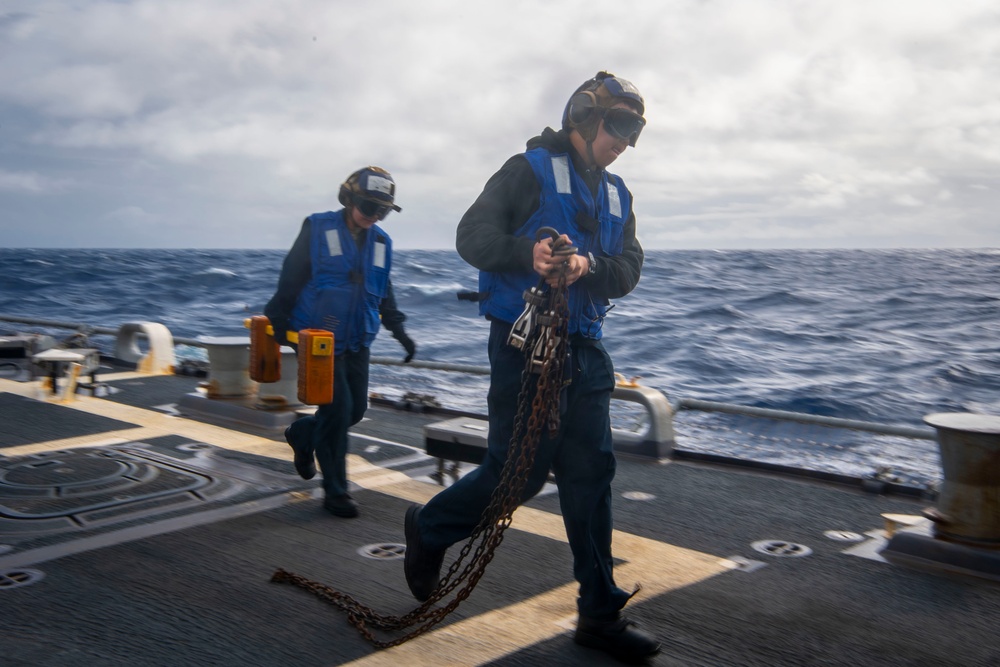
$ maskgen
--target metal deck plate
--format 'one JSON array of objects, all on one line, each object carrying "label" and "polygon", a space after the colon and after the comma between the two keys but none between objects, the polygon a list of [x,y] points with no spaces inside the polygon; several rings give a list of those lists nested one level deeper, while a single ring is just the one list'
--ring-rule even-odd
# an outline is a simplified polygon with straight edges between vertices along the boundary
[{"label": "metal deck plate", "polygon": [[177,436],[167,436],[146,441],[107,446],[78,448],[0,459],[0,543],[15,544],[19,551],[79,538],[133,523],[194,513],[317,485],[276,469],[282,462],[246,453],[235,453]]}]

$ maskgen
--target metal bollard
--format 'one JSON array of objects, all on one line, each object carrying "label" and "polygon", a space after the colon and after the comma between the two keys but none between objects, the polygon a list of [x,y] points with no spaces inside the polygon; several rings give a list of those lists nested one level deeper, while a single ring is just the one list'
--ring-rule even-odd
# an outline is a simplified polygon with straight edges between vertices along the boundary
[{"label": "metal bollard", "polygon": [[940,454],[944,479],[940,490],[937,507],[928,509],[925,514],[934,524],[934,537],[972,545],[1000,548],[1000,416],[965,413],[937,413],[925,416],[924,421],[937,430]]},{"label": "metal bollard", "polygon": [[202,336],[197,339],[207,351],[210,366],[208,380],[205,384],[208,398],[238,397],[249,396],[256,391],[257,384],[249,378],[249,353],[250,341],[249,337],[214,337]]},{"label": "metal bollard", "polygon": [[299,407],[303,405],[297,396],[298,388],[298,362],[296,350],[283,345],[280,349],[281,357],[281,378],[273,383],[260,383],[258,390],[258,401],[255,407],[262,409],[277,410],[294,407]]}]

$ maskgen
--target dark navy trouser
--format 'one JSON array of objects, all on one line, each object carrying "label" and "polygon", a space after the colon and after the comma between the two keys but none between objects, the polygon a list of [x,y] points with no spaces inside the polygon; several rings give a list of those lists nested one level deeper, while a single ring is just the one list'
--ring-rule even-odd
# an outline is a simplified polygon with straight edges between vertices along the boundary
[{"label": "dark navy trouser", "polygon": [[[601,617],[612,615],[624,606],[630,596],[614,584],[611,545],[613,527],[610,486],[616,467],[610,428],[610,399],[614,384],[613,365],[602,344],[572,346],[572,382],[568,388],[558,436],[551,440],[547,435],[547,427],[538,447],[534,463],[521,499],[522,503],[537,494],[547,479],[550,468],[555,473],[563,519],[574,560],[574,576],[579,583],[578,611],[582,616]],[[494,321],[491,326],[489,345],[491,380],[488,396],[489,428],[487,456],[480,466],[434,497],[419,514],[421,538],[429,549],[440,550],[467,539],[478,524],[499,481],[511,438],[525,360],[523,352],[506,344],[511,325]]]},{"label": "dark navy trouser", "polygon": [[330,497],[345,495],[348,491],[346,464],[346,454],[348,450],[348,428],[362,420],[368,406],[369,348],[362,347],[356,352],[348,351],[335,357],[333,399],[331,403],[318,406],[315,416],[298,419],[291,426],[290,437],[297,443],[311,438],[317,462],[322,473],[325,496]]}]

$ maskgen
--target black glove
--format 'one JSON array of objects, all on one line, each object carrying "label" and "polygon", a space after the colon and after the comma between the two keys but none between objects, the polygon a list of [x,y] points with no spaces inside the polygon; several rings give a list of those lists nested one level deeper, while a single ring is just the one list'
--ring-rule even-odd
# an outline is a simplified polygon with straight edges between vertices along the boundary
[{"label": "black glove", "polygon": [[297,346],[289,342],[287,338],[287,320],[278,323],[273,321],[271,324],[274,334],[274,339],[278,344],[280,346],[290,346],[297,351]]},{"label": "black glove", "polygon": [[393,337],[402,345],[406,352],[404,363],[409,363],[415,355],[416,351],[416,346],[412,339],[408,336],[404,330],[400,329],[400,330],[393,332]]}]

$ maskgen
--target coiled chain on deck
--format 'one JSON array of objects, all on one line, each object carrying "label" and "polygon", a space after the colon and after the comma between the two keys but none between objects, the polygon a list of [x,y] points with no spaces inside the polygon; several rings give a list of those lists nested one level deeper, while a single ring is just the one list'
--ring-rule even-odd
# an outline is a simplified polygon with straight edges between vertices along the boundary
[{"label": "coiled chain on deck", "polygon": [[[291,584],[307,590],[346,613],[349,621],[375,648],[388,648],[399,645],[429,631],[467,599],[483,575],[512,520],[513,513],[519,505],[545,425],[553,437],[559,429],[559,404],[568,353],[568,304],[566,278],[569,257],[578,251],[575,247],[563,242],[555,230],[543,227],[537,238],[545,234],[552,236],[552,254],[565,258],[558,268],[558,284],[547,292],[547,303],[536,315],[534,324],[521,346],[526,356],[513,431],[501,477],[481,520],[429,599],[415,609],[402,616],[379,614],[347,594],[280,568],[272,575],[271,582]],[[382,640],[374,636],[373,629],[389,632],[400,631],[415,626],[414,630],[396,639]],[[434,608],[436,604],[454,593],[454,597],[445,605]],[[540,295],[545,284],[544,278],[534,292]]]}]

